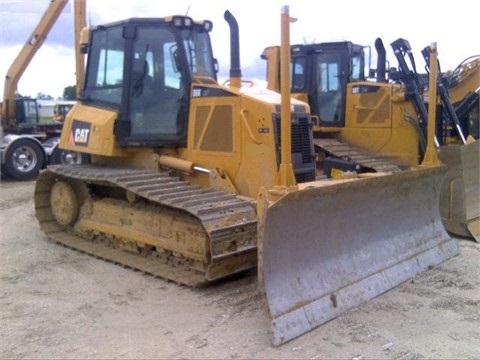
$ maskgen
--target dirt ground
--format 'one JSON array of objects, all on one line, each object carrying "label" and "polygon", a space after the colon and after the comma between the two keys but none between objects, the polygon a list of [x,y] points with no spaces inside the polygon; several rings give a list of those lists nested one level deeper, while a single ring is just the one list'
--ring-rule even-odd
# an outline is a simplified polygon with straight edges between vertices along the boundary
[{"label": "dirt ground", "polygon": [[418,276],[413,280],[347,312],[324,325],[279,347],[271,347],[267,320],[257,292],[257,277],[253,274],[200,290],[191,290],[54,244],[41,233],[35,219],[32,198],[34,182],[1,181],[0,186],[0,325],[0,359],[150,359],[326,359],[480,359],[480,244],[458,238],[461,254]]}]

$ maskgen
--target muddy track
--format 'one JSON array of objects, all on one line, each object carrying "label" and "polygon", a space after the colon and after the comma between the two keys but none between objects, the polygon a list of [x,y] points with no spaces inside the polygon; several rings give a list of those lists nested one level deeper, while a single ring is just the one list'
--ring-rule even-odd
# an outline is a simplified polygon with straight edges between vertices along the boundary
[{"label": "muddy track", "polygon": [[[52,166],[40,176],[36,184],[35,197],[36,215],[42,230],[53,240],[68,247],[73,248],[100,258],[189,286],[200,286],[212,280],[251,268],[256,265],[256,214],[250,202],[231,194],[209,188],[205,189],[173,177],[167,172],[118,168],[106,168],[92,165],[78,167],[74,166]],[[126,193],[147,201],[149,208],[156,207],[158,213],[167,212],[184,223],[199,222],[209,240],[209,263],[205,273],[191,269],[187,266],[178,266],[183,260],[174,261],[170,258],[176,254],[169,254],[170,260],[161,259],[159,251],[154,251],[154,256],[149,252],[147,256],[113,248],[110,234],[103,235],[95,230],[95,241],[88,241],[88,233],[79,234],[74,231],[72,226],[67,227],[58,224],[51,207],[50,192],[54,184],[59,181],[83,182],[74,189],[75,193],[86,193],[92,184],[121,189]]]}]

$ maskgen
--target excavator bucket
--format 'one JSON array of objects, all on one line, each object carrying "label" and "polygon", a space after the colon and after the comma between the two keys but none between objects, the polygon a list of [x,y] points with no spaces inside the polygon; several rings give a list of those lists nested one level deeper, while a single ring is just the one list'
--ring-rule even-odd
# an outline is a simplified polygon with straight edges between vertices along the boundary
[{"label": "excavator bucket", "polygon": [[277,346],[303,334],[334,318],[348,309],[377,296],[412,278],[417,274],[459,253],[456,241],[450,238],[442,225],[438,206],[441,183],[446,170],[443,165],[415,170],[319,186],[314,183],[302,189],[289,192],[272,204],[260,197],[259,216],[259,276],[260,290],[267,307],[271,327],[272,343]]},{"label": "excavator bucket", "polygon": [[476,241],[480,242],[480,162],[480,139],[464,145],[450,145],[441,147],[439,153],[439,158],[448,168],[443,187],[440,200],[440,209],[442,220],[447,231],[453,234],[468,237],[473,237]]}]

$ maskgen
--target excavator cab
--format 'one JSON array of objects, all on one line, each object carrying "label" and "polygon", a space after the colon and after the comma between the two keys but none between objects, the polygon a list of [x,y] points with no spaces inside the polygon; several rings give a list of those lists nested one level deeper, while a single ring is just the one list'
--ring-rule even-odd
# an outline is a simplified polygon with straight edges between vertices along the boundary
[{"label": "excavator cab", "polygon": [[[2,128],[7,129],[11,133],[21,133],[25,129],[29,130],[39,124],[39,120],[38,105],[36,99],[27,97],[16,97],[13,105],[15,109],[15,119],[2,118]],[[9,104],[5,107],[8,108]],[[1,105],[4,103],[0,103],[0,107]]]},{"label": "excavator cab", "polygon": [[25,98],[21,97],[15,99],[15,104],[16,124],[19,129],[26,128],[31,128],[39,123],[38,106],[36,99],[29,98]]},{"label": "excavator cab", "polygon": [[117,143],[121,146],[154,147],[177,147],[186,145],[187,111],[189,104],[189,88],[194,76],[201,76],[216,80],[216,61],[213,57],[208,33],[212,26],[211,22],[194,23],[191,18],[179,16],[168,21],[161,19],[131,19],[106,26],[98,27],[91,30],[88,54],[89,58],[83,95],[83,99],[92,105],[106,106],[119,112],[114,131]]}]

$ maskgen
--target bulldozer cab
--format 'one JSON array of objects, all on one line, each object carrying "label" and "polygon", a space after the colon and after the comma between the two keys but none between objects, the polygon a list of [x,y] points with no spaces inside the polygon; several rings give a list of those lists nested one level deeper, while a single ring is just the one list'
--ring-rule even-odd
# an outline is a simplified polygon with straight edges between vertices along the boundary
[{"label": "bulldozer cab", "polygon": [[117,143],[121,146],[177,147],[186,145],[187,120],[190,85],[194,76],[206,77],[216,80],[216,61],[213,57],[208,33],[212,27],[209,21],[198,23],[187,17],[180,16],[166,19],[131,19],[92,29],[88,54],[89,58],[83,95],[83,99],[91,104],[113,109],[118,115],[114,131]]},{"label": "bulldozer cab", "polygon": [[311,106],[312,114],[318,117],[321,126],[343,127],[345,123],[345,108],[347,83],[365,80],[364,69],[364,54],[363,47],[349,42],[336,42],[305,45],[298,45],[292,46],[291,52],[292,72],[292,93],[308,93],[308,101]]}]

